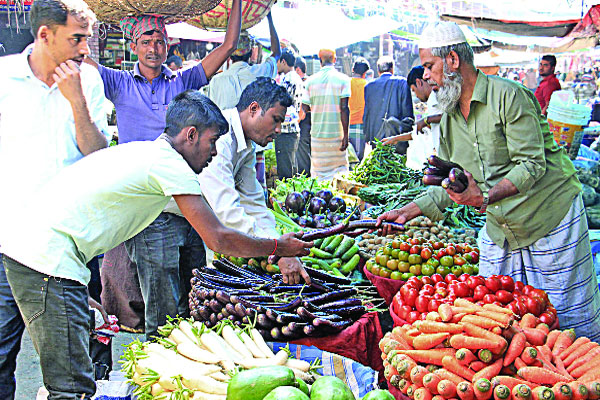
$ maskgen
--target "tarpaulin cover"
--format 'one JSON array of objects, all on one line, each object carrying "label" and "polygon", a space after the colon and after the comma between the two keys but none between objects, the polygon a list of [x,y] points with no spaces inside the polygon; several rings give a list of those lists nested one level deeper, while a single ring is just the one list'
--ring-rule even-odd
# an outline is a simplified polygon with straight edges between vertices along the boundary
[{"label": "tarpaulin cover", "polygon": [[383,377],[383,366],[379,346],[379,341],[383,338],[383,334],[377,312],[370,312],[365,314],[352,325],[337,334],[319,338],[314,338],[308,337],[294,341],[291,343],[309,346],[314,346],[322,350],[341,355],[356,361],[364,365],[372,368],[380,373],[380,377]]},{"label": "tarpaulin cover", "polygon": [[369,280],[376,288],[381,297],[383,298],[388,306],[390,305],[393,299],[394,295],[398,292],[405,282],[403,281],[380,277],[375,275],[370,272],[364,267],[363,271]]}]

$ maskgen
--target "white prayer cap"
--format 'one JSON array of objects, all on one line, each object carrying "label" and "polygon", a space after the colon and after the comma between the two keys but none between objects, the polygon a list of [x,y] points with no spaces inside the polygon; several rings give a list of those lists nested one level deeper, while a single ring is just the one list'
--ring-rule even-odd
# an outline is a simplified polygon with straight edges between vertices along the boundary
[{"label": "white prayer cap", "polygon": [[418,45],[419,49],[435,48],[468,42],[465,35],[457,24],[453,22],[439,21],[426,26],[422,33]]}]

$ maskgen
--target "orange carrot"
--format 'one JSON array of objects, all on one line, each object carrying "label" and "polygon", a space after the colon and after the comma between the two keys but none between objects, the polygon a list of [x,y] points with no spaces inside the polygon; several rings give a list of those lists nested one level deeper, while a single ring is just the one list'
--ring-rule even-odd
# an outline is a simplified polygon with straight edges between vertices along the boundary
[{"label": "orange carrot", "polygon": [[385,347],[390,340],[391,340],[391,338],[388,334],[388,336],[384,336],[380,341],[379,343],[379,347],[380,351],[384,352]]},{"label": "orange carrot", "polygon": [[477,353],[479,360],[489,364],[493,360],[493,356],[492,352],[488,349],[482,349]]},{"label": "orange carrot", "polygon": [[[432,400],[446,400],[445,398],[439,395],[436,395],[432,397]],[[437,391],[437,388],[436,389]]]},{"label": "orange carrot", "polygon": [[511,395],[511,391],[507,386],[503,385],[498,385],[493,389],[494,391],[494,399],[497,400],[510,400]]},{"label": "orange carrot", "polygon": [[530,387],[526,384],[521,383],[523,384],[518,384],[512,388],[512,399],[515,400],[530,400],[532,396],[532,392]]},{"label": "orange carrot", "polygon": [[414,398],[414,393],[417,389],[417,386],[413,384],[410,384],[407,389],[407,391],[406,395],[411,398]]},{"label": "orange carrot", "polygon": [[471,381],[474,375],[474,372],[470,370],[466,367],[460,364],[455,357],[451,356],[445,356],[442,360],[443,366],[445,369],[470,381]]},{"label": "orange carrot", "polygon": [[489,380],[496,376],[501,372],[503,360],[500,358],[490,365],[479,371],[473,376],[473,383],[479,379],[484,378]]},{"label": "orange carrot", "polygon": [[551,349],[546,345],[542,345],[544,346],[536,346],[536,348],[538,351],[538,352],[542,354],[543,358],[547,359],[548,360],[552,360],[554,356],[552,354]]},{"label": "orange carrot", "polygon": [[414,361],[405,359],[399,362],[396,367],[398,373],[401,377],[406,379],[410,379],[410,371],[417,365]]},{"label": "orange carrot", "polygon": [[472,337],[460,334],[456,334],[450,338],[450,344],[453,348],[457,349],[462,348],[475,349],[479,349],[486,348],[492,350],[498,349],[498,342],[487,339],[481,338]]},{"label": "orange carrot", "polygon": [[503,365],[507,366],[514,362],[515,359],[522,353],[525,348],[526,342],[526,338],[524,334],[520,332],[513,336],[513,337],[505,355]]},{"label": "orange carrot", "polygon": [[547,335],[546,334],[543,330],[541,330],[534,328],[522,328],[522,330],[526,337],[528,342],[533,345],[540,346],[545,344]]},{"label": "orange carrot", "polygon": [[463,326],[465,333],[475,337],[493,341],[496,345],[493,349],[488,349],[494,352],[503,349],[507,344],[506,340],[502,337],[478,326],[472,324],[468,322],[461,322],[462,327]]},{"label": "orange carrot", "polygon": [[521,319],[519,324],[521,328],[535,328],[538,323],[538,318],[534,315],[530,313],[526,313]]},{"label": "orange carrot", "polygon": [[410,385],[410,383],[409,381],[405,379],[401,379],[398,383],[397,388],[402,391],[402,393],[406,394],[408,389]]},{"label": "orange carrot", "polygon": [[415,384],[420,387],[421,386],[423,386],[423,377],[427,374],[429,373],[425,367],[418,365],[417,364],[410,372],[410,380]]},{"label": "orange carrot", "polygon": [[517,373],[520,378],[536,383],[542,384],[553,385],[566,379],[565,377],[559,374],[549,370],[545,368],[539,367],[527,366],[529,367],[520,368]]},{"label": "orange carrot", "polygon": [[527,366],[523,360],[522,360],[519,355],[514,361],[514,364],[517,369],[517,370]]},{"label": "orange carrot", "polygon": [[559,355],[560,358],[564,360],[565,359],[579,347],[583,346],[585,344],[590,342],[590,339],[582,336],[582,337],[577,338],[572,344],[561,353]]},{"label": "orange carrot", "polygon": [[596,400],[600,398],[600,382],[590,382],[585,385],[587,386],[589,395],[588,394],[588,399],[592,400]]},{"label": "orange carrot", "polygon": [[483,307],[483,309],[495,312],[504,313],[510,316],[514,316],[514,313],[510,310],[506,308],[493,304],[485,304],[481,307]]},{"label": "orange carrot", "polygon": [[416,350],[426,350],[431,349],[441,343],[449,337],[451,333],[444,332],[442,333],[422,334],[416,337],[413,341],[413,345]]},{"label": "orange carrot", "polygon": [[450,307],[454,315],[459,314],[474,314],[477,310],[478,312],[477,308],[465,307],[454,306],[456,305]]},{"label": "orange carrot", "polygon": [[470,382],[466,381],[463,381],[458,384],[456,389],[458,397],[462,400],[474,400],[474,391],[473,386]]},{"label": "orange carrot", "polygon": [[455,313],[451,321],[453,323],[457,323],[461,321],[463,317],[467,315],[471,315],[472,314],[462,313]]},{"label": "orange carrot", "polygon": [[432,393],[427,389],[423,387],[421,387],[414,391],[414,399],[417,400],[432,400]]},{"label": "orange carrot", "polygon": [[450,322],[451,321],[454,314],[450,305],[444,303],[439,306],[438,311],[439,314],[442,321],[446,322]]},{"label": "orange carrot", "polygon": [[575,369],[600,356],[600,346],[596,347],[586,354],[575,360],[568,366],[567,371],[571,372]]},{"label": "orange carrot", "polygon": [[561,333],[557,339],[552,350],[553,355],[559,355],[572,344],[575,340],[575,333],[573,329],[569,329],[561,332]]},{"label": "orange carrot", "polygon": [[573,400],[586,400],[588,397],[588,391],[587,386],[580,382],[573,381],[573,382],[568,383],[569,386],[572,390],[573,396]]},{"label": "orange carrot", "polygon": [[491,332],[492,332],[498,335],[501,335],[503,331],[503,329],[499,326],[497,326],[493,328],[492,327]]},{"label": "orange carrot", "polygon": [[593,342],[589,342],[584,344],[563,359],[561,358],[562,359],[565,366],[570,366],[575,360],[591,351],[595,348],[599,346],[598,343]]},{"label": "orange carrot", "polygon": [[481,316],[475,315],[465,315],[461,321],[462,323],[467,322],[486,329],[491,329],[495,327],[499,327],[501,325],[497,321],[492,319]]},{"label": "orange carrot", "polygon": [[586,374],[591,371],[600,370],[600,358],[596,357],[596,358],[590,360],[570,371],[567,369],[571,376],[578,379]]},{"label": "orange carrot", "polygon": [[552,388],[552,390],[554,394],[555,400],[569,400],[571,399],[573,395],[571,387],[566,383],[564,382],[557,382]]},{"label": "orange carrot", "polygon": [[468,365],[473,361],[477,360],[477,356],[475,356],[471,350],[465,348],[461,348],[456,351],[455,356],[459,363],[464,366]]},{"label": "orange carrot", "polygon": [[456,298],[454,302],[454,306],[467,308],[473,310],[480,311],[484,311],[484,308],[463,298]]},{"label": "orange carrot", "polygon": [[458,324],[438,322],[432,321],[420,321],[415,321],[414,325],[420,332],[425,333],[449,333],[454,334],[463,332],[463,326]]},{"label": "orange carrot", "polygon": [[578,380],[580,382],[586,383],[598,380],[600,380],[600,368],[593,368],[595,369],[590,369],[588,372],[581,376]]},{"label": "orange carrot", "polygon": [[445,348],[443,349],[417,350],[399,350],[398,353],[406,355],[410,357],[415,361],[419,363],[426,364],[432,364],[442,366],[442,358],[447,355],[454,355],[454,349]]},{"label": "orange carrot", "polygon": [[493,391],[491,383],[488,379],[482,378],[474,382],[473,386],[476,399],[479,400],[486,400],[490,399],[493,395]]},{"label": "orange carrot", "polygon": [[539,386],[532,390],[532,399],[535,400],[554,400],[554,395],[551,389],[547,387],[543,386]]},{"label": "orange carrot", "polygon": [[440,376],[433,373],[428,373],[422,378],[423,386],[426,388],[433,394],[438,394],[437,390],[437,386],[440,380],[441,380]]},{"label": "orange carrot", "polygon": [[477,315],[489,318],[495,320],[504,328],[508,327],[513,320],[513,317],[512,317],[507,314],[494,312],[487,310],[483,311],[480,311],[476,312],[476,316]]},{"label": "orange carrot", "polygon": [[546,342],[545,344],[551,349],[552,349],[558,337],[561,333],[561,331],[559,330],[553,330],[548,333]]},{"label": "orange carrot", "polygon": [[497,376],[492,378],[491,381],[493,387],[494,387],[500,384],[505,385],[511,389],[520,384],[526,384],[532,388],[538,385],[515,377],[502,375]]},{"label": "orange carrot", "polygon": [[520,357],[526,365],[533,365],[537,359],[538,355],[538,353],[536,349],[532,347],[526,347]]},{"label": "orange carrot", "polygon": [[457,384],[450,380],[444,379],[438,383],[438,387],[437,387],[439,395],[445,398],[449,398],[454,397],[457,395]]},{"label": "orange carrot", "polygon": [[437,322],[441,322],[442,320],[438,312],[433,311],[428,313],[427,314],[425,320]]},{"label": "orange carrot", "polygon": [[550,330],[548,325],[544,323],[540,323],[534,328],[536,329],[541,330],[545,333],[546,337]]},{"label": "orange carrot", "polygon": [[446,379],[451,381],[457,384],[464,380],[464,379],[454,373],[451,372],[444,368],[435,371],[434,373],[440,377],[442,379]]},{"label": "orange carrot", "polygon": [[563,375],[569,378],[573,378],[572,377],[565,368],[563,361],[559,358],[561,357],[553,356],[552,360],[554,361],[554,364],[558,372]]},{"label": "orange carrot", "polygon": [[473,361],[473,362],[469,364],[469,368],[474,371],[476,372],[480,371],[484,368],[488,366],[489,365],[483,362],[484,361],[476,360],[478,361]]}]

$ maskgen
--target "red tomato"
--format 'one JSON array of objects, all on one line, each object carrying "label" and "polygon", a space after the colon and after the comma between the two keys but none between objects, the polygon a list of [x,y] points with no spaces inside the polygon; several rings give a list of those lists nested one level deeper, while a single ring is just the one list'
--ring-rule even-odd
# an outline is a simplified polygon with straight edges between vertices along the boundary
[{"label": "red tomato", "polygon": [[496,296],[493,294],[488,294],[484,295],[482,300],[483,300],[484,303],[489,304],[494,303],[496,300]]},{"label": "red tomato", "polygon": [[458,279],[455,274],[451,273],[448,273],[445,278],[445,282],[449,284],[458,280]]},{"label": "red tomato", "polygon": [[466,254],[469,254],[472,260],[471,262],[474,264],[477,264],[479,261],[479,253],[475,251],[470,251],[470,252]]},{"label": "red tomato", "polygon": [[433,244],[433,248],[436,250],[442,249],[444,247],[444,243],[439,241],[438,242],[434,242]]},{"label": "red tomato", "polygon": [[432,296],[435,291],[435,287],[429,284],[425,284],[420,291],[420,295],[427,295]]},{"label": "red tomato", "polygon": [[437,254],[439,258],[438,259],[444,256],[448,255],[446,250],[447,249],[443,248],[439,250],[438,250]]},{"label": "red tomato", "polygon": [[419,278],[415,277],[412,277],[408,279],[407,283],[411,283],[412,282],[415,286],[415,288],[420,289],[422,288],[423,284]]},{"label": "red tomato", "polygon": [[452,245],[450,245],[446,247],[446,251],[447,255],[453,256],[456,255],[456,248]]},{"label": "red tomato", "polygon": [[402,251],[406,251],[408,252],[410,250],[411,246],[410,244],[406,242],[402,242],[399,246],[399,249]]},{"label": "red tomato", "polygon": [[519,314],[519,310],[518,308],[517,301],[513,301],[504,307],[510,310],[515,314]]},{"label": "red tomato", "polygon": [[438,273],[434,274],[431,277],[435,283],[436,283],[440,282],[444,280],[444,277],[440,274],[436,274]]},{"label": "red tomato", "polygon": [[485,280],[485,286],[491,291],[489,292],[495,293],[501,289],[501,284],[500,279],[499,279],[495,277],[490,277]]},{"label": "red tomato", "polygon": [[411,245],[420,245],[421,243],[421,239],[419,238],[411,238],[409,241]]},{"label": "red tomato", "polygon": [[[434,299],[441,300],[446,298],[447,297],[442,294],[442,293],[435,291],[437,292],[433,294],[432,298]],[[441,288],[440,290],[442,290]]]},{"label": "red tomato", "polygon": [[462,282],[466,282],[470,276],[469,274],[464,273],[462,274],[458,277],[458,280]]},{"label": "red tomato", "polygon": [[415,306],[416,310],[422,313],[426,313],[428,310],[428,304],[432,297],[429,295],[421,295],[416,298]]},{"label": "red tomato", "polygon": [[451,293],[444,299],[450,304],[453,305],[455,300],[456,300],[457,296]]},{"label": "red tomato", "polygon": [[496,305],[500,307],[504,307],[504,304],[498,301],[494,301],[492,304]]},{"label": "red tomato", "polygon": [[543,290],[539,289],[533,289],[529,295],[529,297],[531,297],[536,298],[542,302],[543,306],[544,310],[545,309],[549,301],[547,293]]},{"label": "red tomato", "polygon": [[411,311],[408,315],[406,321],[411,324],[418,320],[422,314],[417,311]]},{"label": "red tomato", "polygon": [[464,245],[459,243],[460,244],[456,244],[455,246],[458,254],[463,254],[464,252]]},{"label": "red tomato", "polygon": [[467,284],[470,288],[474,290],[477,286],[484,285],[485,285],[485,278],[484,278],[480,276],[472,276],[467,279]]},{"label": "red tomato", "polygon": [[515,284],[515,289],[513,290],[517,291],[522,292],[524,288],[525,284],[524,283],[520,281],[516,281]]},{"label": "red tomato", "polygon": [[399,308],[399,315],[402,319],[407,320],[408,316],[413,310],[413,308],[407,305],[404,305]]},{"label": "red tomato", "polygon": [[499,290],[496,294],[496,295],[498,299],[501,303],[506,304],[511,303],[514,299],[514,298],[513,294],[506,290]]},{"label": "red tomato", "polygon": [[406,291],[407,293],[403,296],[404,304],[405,304],[411,307],[414,307],[416,299],[417,299],[418,295],[418,290],[414,288],[410,288]]},{"label": "red tomato", "polygon": [[525,285],[522,290],[523,294],[528,296],[535,288],[530,285]]},{"label": "red tomato", "polygon": [[471,290],[465,282],[458,282],[457,285],[456,296],[462,298],[467,297],[471,294]]},{"label": "red tomato", "polygon": [[439,307],[442,303],[441,300],[437,299],[431,299],[429,302],[428,307],[428,311],[430,312],[437,311]]},{"label": "red tomato", "polygon": [[443,298],[447,296],[448,294],[448,290],[445,288],[440,288],[442,287],[438,288],[437,288],[435,292],[436,294],[440,294],[442,297]]},{"label": "red tomato", "polygon": [[420,255],[423,260],[427,260],[431,258],[432,256],[432,250],[428,248],[423,248],[421,251]]},{"label": "red tomato", "polygon": [[435,283],[434,287],[435,289],[442,288],[448,288],[448,284],[445,282],[439,282]]},{"label": "red tomato", "polygon": [[447,287],[449,293],[456,293],[458,287],[458,283],[460,282],[451,282]]},{"label": "red tomato", "polygon": [[435,282],[431,277],[427,276],[423,276],[421,279],[424,285],[427,284],[434,285],[435,283]]},{"label": "red tomato", "polygon": [[515,288],[515,284],[513,279],[509,276],[501,276],[500,279],[501,285],[503,290],[510,292],[513,292]]},{"label": "red tomato", "polygon": [[490,293],[489,289],[485,286],[483,285],[479,285],[474,289],[474,293],[473,297],[475,301],[479,301],[483,299],[485,295],[489,294]]},{"label": "red tomato", "polygon": [[550,327],[554,324],[556,320],[556,316],[550,313],[546,312],[543,312],[539,317],[539,318],[541,322],[546,324]]},{"label": "red tomato", "polygon": [[409,253],[412,254],[420,254],[422,247],[418,245],[414,245],[410,248]]},{"label": "red tomato", "polygon": [[462,246],[464,246],[464,251],[465,253],[469,253],[473,251],[473,250],[472,246],[467,243],[466,243]]},{"label": "red tomato", "polygon": [[529,297],[525,302],[525,304],[527,308],[527,310],[536,316],[540,316],[544,309],[542,302],[538,299],[537,298]]}]

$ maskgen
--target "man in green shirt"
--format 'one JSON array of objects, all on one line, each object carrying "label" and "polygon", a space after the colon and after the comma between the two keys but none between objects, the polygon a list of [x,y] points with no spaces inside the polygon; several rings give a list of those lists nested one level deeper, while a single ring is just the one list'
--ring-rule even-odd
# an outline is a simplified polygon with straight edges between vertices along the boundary
[{"label": "man in green shirt", "polygon": [[419,53],[424,70],[424,77],[437,93],[439,107],[444,112],[441,122],[439,157],[461,164],[469,180],[468,188],[461,194],[435,186],[405,207],[384,214],[378,219],[403,223],[421,214],[440,220],[445,208],[455,203],[473,206],[486,213],[487,223],[481,234],[480,274],[488,276],[495,274],[507,275],[546,291],[558,314],[561,327],[574,327],[578,335],[584,334],[593,340],[600,338],[600,297],[592,261],[586,220],[580,192],[582,187],[575,176],[575,170],[565,151],[556,144],[541,113],[540,107],[532,92],[517,83],[494,76],[486,76],[474,67],[472,49],[455,23],[440,22],[428,27],[423,33]]}]

